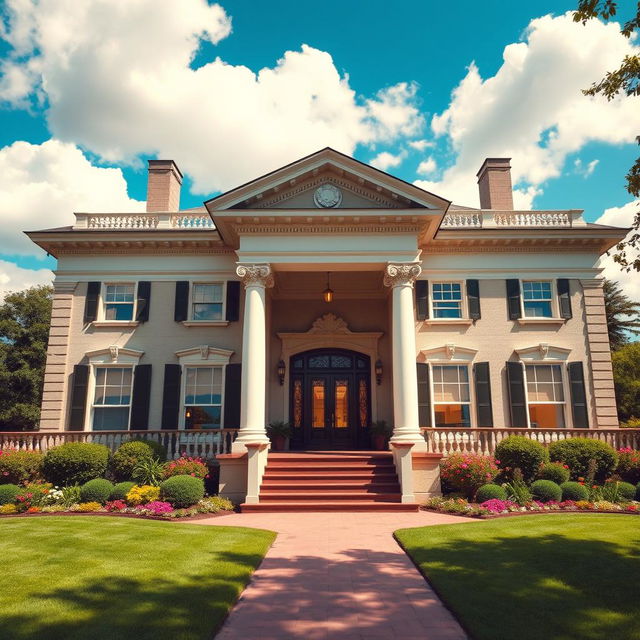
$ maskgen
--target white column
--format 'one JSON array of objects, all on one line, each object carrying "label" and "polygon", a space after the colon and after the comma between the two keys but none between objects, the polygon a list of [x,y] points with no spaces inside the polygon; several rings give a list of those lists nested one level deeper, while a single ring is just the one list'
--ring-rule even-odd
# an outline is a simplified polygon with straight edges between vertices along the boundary
[{"label": "white column", "polygon": [[390,444],[413,443],[422,447],[425,442],[420,430],[418,410],[416,359],[417,354],[416,346],[413,286],[415,281],[421,272],[421,266],[417,263],[403,263],[401,264],[388,264],[384,278],[384,284],[392,288],[392,327],[394,427]]},{"label": "white column", "polygon": [[244,313],[241,388],[241,404],[239,433],[233,447],[234,451],[246,450],[246,444],[270,443],[265,431],[266,377],[266,288],[273,287],[273,275],[269,264],[239,264],[236,270],[237,275],[241,278],[246,291]]}]

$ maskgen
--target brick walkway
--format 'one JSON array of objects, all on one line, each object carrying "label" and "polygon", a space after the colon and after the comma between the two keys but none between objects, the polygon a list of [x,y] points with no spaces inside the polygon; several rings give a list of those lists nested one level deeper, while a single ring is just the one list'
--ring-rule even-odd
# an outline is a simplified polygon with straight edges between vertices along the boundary
[{"label": "brick walkway", "polygon": [[421,512],[414,513],[288,513],[240,514],[198,521],[198,524],[254,527],[278,531],[278,537],[223,627],[215,640],[393,640],[464,640],[467,636],[392,537],[392,532],[400,528],[475,521],[444,515]]}]

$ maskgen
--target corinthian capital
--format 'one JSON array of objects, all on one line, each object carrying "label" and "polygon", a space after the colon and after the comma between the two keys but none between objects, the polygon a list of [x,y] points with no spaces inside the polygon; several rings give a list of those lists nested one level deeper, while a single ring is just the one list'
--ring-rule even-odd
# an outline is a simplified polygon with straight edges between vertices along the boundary
[{"label": "corinthian capital", "polygon": [[273,273],[269,264],[239,264],[236,269],[236,273],[241,279],[246,289],[248,286],[261,286],[266,288],[270,288],[274,286],[274,282]]},{"label": "corinthian capital", "polygon": [[399,264],[388,264],[385,271],[384,280],[384,285],[390,287],[407,285],[412,286],[422,270],[420,264],[416,263],[401,263]]}]

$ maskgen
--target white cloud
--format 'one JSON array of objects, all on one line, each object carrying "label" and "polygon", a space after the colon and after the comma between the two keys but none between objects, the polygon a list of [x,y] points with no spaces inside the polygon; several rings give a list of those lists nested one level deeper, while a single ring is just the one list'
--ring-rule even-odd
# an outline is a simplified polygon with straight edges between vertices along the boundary
[{"label": "white cloud", "polygon": [[420,175],[427,176],[431,174],[436,171],[437,167],[436,162],[433,157],[429,156],[418,165],[416,172]]},{"label": "white cloud", "polygon": [[591,141],[616,144],[633,142],[640,126],[640,111],[637,100],[625,98],[608,102],[603,97],[588,98],[580,91],[602,77],[606,71],[616,68],[624,56],[640,50],[620,34],[618,25],[591,21],[585,26],[573,22],[569,13],[559,17],[545,16],[531,21],[525,35],[525,41],[508,45],[503,51],[503,63],[494,76],[483,79],[474,62],[469,66],[467,74],[453,92],[451,103],[445,111],[433,117],[431,125],[435,136],[446,136],[457,157],[454,165],[445,172],[441,181],[417,181],[419,186],[464,204],[477,205],[478,199],[475,175],[485,157],[511,157],[514,184],[525,184],[515,192],[516,206],[530,205],[535,192],[547,180],[561,175],[568,154],[576,152]]},{"label": "white cloud", "polygon": [[[603,274],[605,277],[619,282],[625,294],[634,300],[640,302],[640,275],[637,271],[633,270],[629,272],[622,271],[619,265],[613,261],[614,248],[611,252],[611,256],[602,256],[600,266],[604,268]],[[628,203],[620,207],[613,207],[605,210],[603,215],[595,221],[599,224],[621,227],[631,227],[635,215],[640,209],[640,200],[636,200]],[[628,251],[628,259],[633,260],[639,253],[638,249]],[[637,232],[632,231],[628,234],[627,238]]]},{"label": "white cloud", "polygon": [[581,159],[577,158],[574,162],[574,167],[577,174],[581,175],[586,178],[593,174],[594,171],[599,162],[597,159],[589,162],[584,166]]},{"label": "white cloud", "polygon": [[243,66],[228,64],[219,58],[196,69],[189,68],[201,41],[216,43],[229,34],[230,22],[222,8],[202,0],[163,2],[148,0],[8,0],[13,13],[5,37],[16,51],[5,64],[1,95],[15,102],[39,95],[47,100],[49,125],[54,137],[82,145],[111,162],[134,162],[141,152],[172,158],[194,179],[194,191],[204,193],[226,189],[328,145],[351,155],[358,144],[387,143],[418,135],[424,122],[415,104],[416,85],[404,83],[381,89],[374,97],[358,99],[347,78],[338,72],[329,54],[304,44],[299,51],[287,51],[273,68],[263,68],[257,73]]},{"label": "white cloud", "polygon": [[414,140],[407,143],[410,147],[418,151],[423,151],[428,148],[432,148],[435,144],[434,142],[423,139],[419,140]]},{"label": "white cloud", "polygon": [[11,262],[0,260],[0,303],[7,293],[24,289],[37,285],[48,285],[52,283],[53,279],[53,273],[48,269],[31,270],[22,268]]},{"label": "white cloud", "polygon": [[386,151],[384,151],[375,156],[370,162],[371,165],[383,171],[387,171],[391,168],[394,168],[400,165],[400,164],[407,154],[402,152],[396,155]]},{"label": "white cloud", "polygon": [[94,167],[75,145],[50,140],[40,145],[19,141],[0,150],[0,251],[5,254],[27,254],[42,255],[41,251],[21,231],[69,225],[74,223],[73,211],[144,211],[145,203],[130,199],[127,194],[127,184],[120,169]]}]

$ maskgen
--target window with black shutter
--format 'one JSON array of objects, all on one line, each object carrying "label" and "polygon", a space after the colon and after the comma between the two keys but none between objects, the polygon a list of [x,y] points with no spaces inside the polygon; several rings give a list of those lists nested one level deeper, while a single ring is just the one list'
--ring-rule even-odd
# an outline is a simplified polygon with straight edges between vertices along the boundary
[{"label": "window with black shutter", "polygon": [[174,317],[175,322],[182,322],[188,320],[189,289],[190,282],[186,281],[176,281],[175,294]]},{"label": "window with black shutter", "polygon": [[133,384],[131,404],[130,430],[147,430],[149,421],[150,396],[151,386],[151,364],[137,365],[134,370]]},{"label": "window with black shutter", "polygon": [[426,363],[416,363],[417,371],[418,403],[419,423],[420,427],[432,427],[431,412],[431,395],[430,384],[429,365]]},{"label": "window with black shutter", "polygon": [[241,363],[234,363],[226,365],[225,379],[224,416],[223,428],[239,428],[240,422],[241,375]]},{"label": "window with black shutter", "polygon": [[179,419],[181,376],[181,366],[177,364],[165,364],[163,398],[161,428],[172,430],[178,429]]},{"label": "window with black shutter", "polygon": [[72,378],[71,397],[68,430],[73,431],[80,431],[84,430],[84,426],[86,410],[89,369],[88,365],[79,365],[74,365]]},{"label": "window with black shutter", "polygon": [[429,314],[428,295],[429,285],[427,280],[417,280],[414,285],[415,289],[416,316],[419,321],[425,320],[429,318]]},{"label": "window with black shutter", "polygon": [[518,428],[527,428],[528,424],[527,415],[527,410],[524,379],[524,371],[521,362],[506,362],[506,369],[509,395],[511,427]]},{"label": "window with black shutter", "polygon": [[477,427],[493,427],[492,404],[490,378],[490,368],[488,362],[479,362],[474,364],[474,376],[476,401]]},{"label": "window with black shutter", "polygon": [[84,318],[84,323],[86,324],[97,321],[98,305],[101,287],[101,282],[97,282],[88,282],[87,287],[87,291],[85,299]]},{"label": "window with black shutter", "polygon": [[476,279],[470,279],[466,281],[467,299],[469,318],[475,320],[481,318],[480,297],[479,288],[479,281]]},{"label": "window with black shutter", "polygon": [[227,281],[226,302],[226,320],[230,322],[234,322],[239,320],[240,292],[240,281]]},{"label": "window with black shutter", "polygon": [[570,283],[569,279],[563,279],[557,279],[557,288],[560,316],[562,319],[572,319],[572,311],[570,289]]},{"label": "window with black shutter", "polygon": [[589,420],[585,386],[583,364],[582,362],[573,362],[568,364],[568,372],[572,410],[573,424],[573,428],[589,428]]},{"label": "window with black shutter", "polygon": [[506,279],[506,286],[507,301],[508,313],[509,320],[516,320],[521,318],[522,314],[521,310],[520,289],[520,283],[518,279]]},{"label": "window with black shutter", "polygon": [[137,298],[136,321],[141,322],[147,322],[149,319],[150,302],[151,292],[151,282],[147,281],[141,281],[138,283],[137,294]]}]

